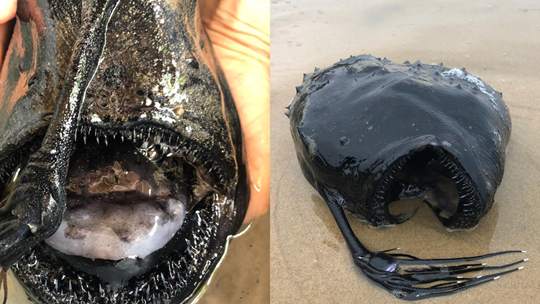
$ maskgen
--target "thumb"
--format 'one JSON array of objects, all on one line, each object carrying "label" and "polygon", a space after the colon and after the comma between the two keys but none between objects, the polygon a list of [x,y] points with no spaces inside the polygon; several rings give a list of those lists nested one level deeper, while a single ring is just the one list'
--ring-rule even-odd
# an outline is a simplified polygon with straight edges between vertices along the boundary
[{"label": "thumb", "polygon": [[17,4],[17,0],[3,0],[1,1],[0,2],[0,24],[2,24],[10,20],[15,17],[16,10]]}]

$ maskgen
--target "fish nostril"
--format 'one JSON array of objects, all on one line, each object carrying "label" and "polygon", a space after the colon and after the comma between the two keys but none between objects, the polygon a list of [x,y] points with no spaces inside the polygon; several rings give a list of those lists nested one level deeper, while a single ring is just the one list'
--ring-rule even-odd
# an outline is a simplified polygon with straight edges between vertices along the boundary
[{"label": "fish nostril", "polygon": [[28,81],[28,87],[31,87],[37,83],[38,79],[37,75],[35,73]]},{"label": "fish nostril", "polygon": [[199,65],[198,61],[194,58],[189,58],[185,60],[187,61],[187,62],[190,67],[194,69],[199,69]]}]

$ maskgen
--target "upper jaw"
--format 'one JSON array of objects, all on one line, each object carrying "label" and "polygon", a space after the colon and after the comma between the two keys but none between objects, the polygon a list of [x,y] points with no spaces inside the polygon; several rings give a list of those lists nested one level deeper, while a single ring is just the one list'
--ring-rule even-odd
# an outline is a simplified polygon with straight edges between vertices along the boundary
[{"label": "upper jaw", "polygon": [[[81,123],[77,132],[78,141],[86,142],[91,139],[107,146],[112,139],[119,138],[123,141],[132,141],[136,147],[141,147],[141,150],[152,161],[157,161],[172,154],[180,155],[199,169],[199,173],[207,177],[214,187],[225,193],[229,193],[227,189],[234,188],[236,177],[236,163],[233,155],[229,154],[222,147],[230,146],[230,142],[226,143],[221,143],[216,140],[202,140],[195,133],[187,137],[171,126],[151,120],[144,120],[125,123],[121,127],[107,124]],[[157,146],[160,151],[155,151]]]}]

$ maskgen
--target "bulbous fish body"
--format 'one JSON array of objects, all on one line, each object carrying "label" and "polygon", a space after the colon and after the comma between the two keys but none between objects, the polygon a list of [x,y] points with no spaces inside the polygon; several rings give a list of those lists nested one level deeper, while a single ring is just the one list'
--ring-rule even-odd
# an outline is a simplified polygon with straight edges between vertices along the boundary
[{"label": "bulbous fish body", "polygon": [[[508,110],[502,99],[502,95],[478,78],[462,69],[448,69],[441,64],[424,65],[419,62],[413,63],[395,64],[388,60],[362,55],[343,60],[329,67],[304,76],[304,83],[297,87],[297,94],[292,100],[287,113],[299,163],[304,175],[326,202],[352,254],[355,263],[368,278],[398,298],[412,300],[447,295],[497,279],[520,268],[508,269],[527,260],[491,267],[477,261],[504,254],[523,253],[519,251],[507,251],[472,257],[441,259],[421,259],[407,254],[390,253],[394,250],[371,251],[362,244],[351,228],[343,210],[347,209],[376,227],[391,225],[403,222],[415,214],[393,212],[392,206],[405,199],[419,198],[429,205],[445,227],[452,229],[465,229],[475,227],[492,206],[495,192],[502,179],[511,126]],[[472,277],[466,275],[484,269],[505,269],[495,274]]]},{"label": "bulbous fish body", "polygon": [[[191,297],[213,270],[223,253],[228,237],[239,229],[247,209],[249,196],[243,157],[240,125],[234,102],[199,17],[197,1],[116,1],[58,1],[37,0],[20,2],[13,36],[0,77],[0,165],[2,209],[0,238],[7,249],[0,252],[0,263],[6,269],[9,265],[36,302],[55,303],[129,298],[133,302],[149,297],[167,303],[180,303]],[[173,185],[168,193],[181,201],[186,214],[180,229],[163,247],[142,259],[130,257],[117,261],[88,258],[66,254],[42,242],[55,233],[61,222],[69,224],[69,214],[84,204],[72,198],[91,188],[88,184],[79,189],[73,186],[81,174],[74,170],[90,170],[85,164],[95,162],[103,165],[103,170],[91,169],[100,174],[120,164],[124,166],[122,153],[135,153],[147,169],[136,171],[141,176],[137,183],[152,186],[164,179],[170,179]],[[144,200],[163,200],[149,191]],[[121,195],[130,196],[134,189],[120,191]],[[143,177],[146,171],[156,173],[151,177]],[[95,155],[95,160],[85,153],[86,149]],[[35,194],[20,189],[38,189]],[[49,198],[44,204],[36,196]],[[10,199],[16,195],[30,199]],[[91,195],[107,196],[110,192]]]},{"label": "bulbous fish body", "polygon": [[388,212],[388,206],[396,197],[388,191],[395,183],[403,161],[422,151],[433,150],[442,155],[456,171],[444,173],[458,182],[457,186],[462,198],[457,206],[448,206],[454,214],[442,216],[442,207],[432,206],[445,226],[456,229],[474,227],[489,210],[493,202],[494,194],[502,179],[507,145],[510,135],[510,116],[500,94],[476,77],[460,69],[448,69],[441,65],[398,64],[364,55],[341,61],[330,67],[307,76],[303,84],[296,88],[299,92],[292,101],[290,111],[291,131],[295,142],[298,158],[305,176],[316,188],[329,187],[338,189],[345,196],[345,208],[363,217],[374,226],[391,225],[400,221]]}]

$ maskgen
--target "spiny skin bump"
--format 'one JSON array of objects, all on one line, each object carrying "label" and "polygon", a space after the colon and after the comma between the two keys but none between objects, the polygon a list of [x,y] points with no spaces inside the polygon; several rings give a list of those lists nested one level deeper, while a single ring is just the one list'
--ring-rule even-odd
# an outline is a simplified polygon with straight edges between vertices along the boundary
[{"label": "spiny skin bump", "polygon": [[[229,88],[200,21],[197,1],[72,0],[68,1],[37,0],[19,3],[20,8],[12,40],[0,77],[0,193],[10,192],[0,210],[0,266],[11,269],[34,301],[45,303],[161,303],[181,303],[193,296],[202,286],[221,258],[229,235],[236,233],[242,223],[248,205],[249,189],[245,170],[240,123]],[[160,164],[168,158],[179,158],[191,171],[190,176],[197,184],[186,186],[198,200],[190,205],[182,227],[166,245],[143,259],[127,259],[119,261],[91,260],[62,254],[41,242],[55,232],[65,210],[65,191],[67,170],[73,151],[91,144],[106,150],[109,144],[124,144],[140,150],[145,143],[160,149],[142,152],[153,163]],[[117,287],[103,280],[121,281],[124,276],[130,279]]]}]

